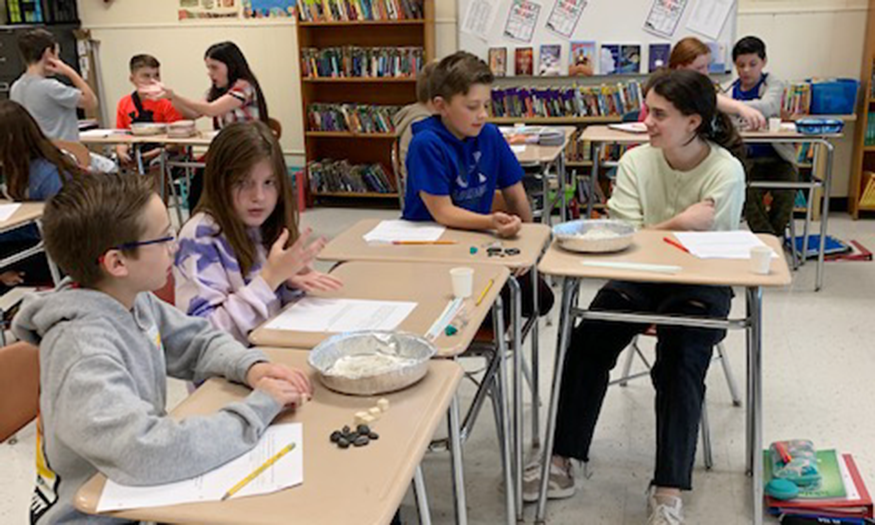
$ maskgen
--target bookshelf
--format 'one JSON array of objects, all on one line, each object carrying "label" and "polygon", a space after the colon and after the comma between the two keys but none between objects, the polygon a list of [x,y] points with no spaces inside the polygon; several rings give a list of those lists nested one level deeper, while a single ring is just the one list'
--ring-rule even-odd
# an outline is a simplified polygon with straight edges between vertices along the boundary
[{"label": "bookshelf", "polygon": [[[353,104],[383,106],[402,106],[415,102],[415,77],[324,77],[312,78],[304,75],[302,66],[301,85],[306,164],[327,159],[346,160],[353,165],[380,164],[390,182],[389,192],[316,191],[310,187],[310,175],[307,169],[308,193],[311,201],[343,201],[354,204],[358,200],[371,202],[381,200],[398,200],[396,173],[392,170],[391,151],[397,136],[393,133],[364,133],[345,131],[313,131],[308,118],[308,109],[313,103],[336,104]],[[297,30],[299,63],[303,63],[304,51],[309,48],[317,49],[355,47],[365,48],[388,47],[422,47],[424,63],[435,57],[434,0],[421,0],[424,15],[422,19],[298,21]]]},{"label": "bookshelf", "polygon": [[875,202],[864,202],[863,198],[866,192],[866,188],[870,183],[869,177],[866,176],[866,172],[875,172],[875,145],[866,145],[867,132],[870,126],[875,126],[875,122],[870,120],[870,113],[875,113],[875,0],[870,0],[867,18],[867,26],[861,70],[861,81],[862,91],[857,112],[858,118],[854,136],[854,151],[852,159],[852,170],[849,191],[849,211],[855,220],[860,217],[860,212],[875,211]]}]

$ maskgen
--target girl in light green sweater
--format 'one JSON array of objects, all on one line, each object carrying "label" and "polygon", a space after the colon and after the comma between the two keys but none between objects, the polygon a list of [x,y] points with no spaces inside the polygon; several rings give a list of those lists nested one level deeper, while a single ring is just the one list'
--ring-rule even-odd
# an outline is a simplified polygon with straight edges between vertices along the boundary
[{"label": "girl in light green sweater", "polygon": [[[677,70],[652,78],[645,98],[649,112],[646,122],[651,144],[635,148],[621,158],[616,184],[608,206],[612,218],[624,220],[642,228],[679,231],[738,230],[746,191],[744,170],[738,158],[743,143],[729,118],[717,110],[716,94],[708,78],[695,71]],[[657,326],[657,358],[651,374],[656,391],[656,467],[647,495],[648,525],[677,525],[683,523],[681,490],[691,490],[691,477],[705,388],[704,381],[714,347],[726,335],[724,330]],[[610,370],[615,366],[619,355],[648,325],[584,321],[574,330],[563,373],[547,497],[570,497],[577,489],[570,458],[588,462],[594,430],[608,384]],[[727,287],[623,282],[611,281],[599,291],[589,309],[717,318],[727,318],[733,291]],[[537,500],[540,471],[534,464],[524,474],[524,496],[527,501]]]}]

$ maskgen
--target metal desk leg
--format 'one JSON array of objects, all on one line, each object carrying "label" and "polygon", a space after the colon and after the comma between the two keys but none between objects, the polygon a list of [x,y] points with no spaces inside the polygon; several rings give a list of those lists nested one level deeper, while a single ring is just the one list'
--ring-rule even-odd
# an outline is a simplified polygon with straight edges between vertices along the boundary
[{"label": "metal desk leg", "polygon": [[821,233],[818,257],[816,282],[815,291],[819,291],[822,287],[823,283],[823,273],[825,242],[828,229],[828,224],[832,173],[834,157],[834,147],[828,141],[823,141],[822,144],[827,151],[826,171],[823,183],[823,204],[821,212]]},{"label": "metal desk leg", "polygon": [[413,486],[419,517],[420,525],[431,525],[430,509],[429,508],[425,484],[423,475],[421,465],[418,465],[414,473]]},{"label": "metal desk leg", "polygon": [[558,331],[558,339],[555,358],[554,374],[552,383],[542,458],[540,479],[541,483],[539,497],[536,510],[536,523],[544,523],[545,519],[549,470],[552,459],[552,450],[554,442],[554,432],[558,408],[558,404],[566,352],[574,319],[571,313],[572,306],[579,280],[565,276],[563,285],[562,302],[560,313]]},{"label": "metal desk leg", "polygon": [[587,200],[587,214],[586,219],[591,219],[594,208],[594,201],[596,193],[595,189],[598,182],[599,171],[601,158],[602,144],[593,144],[593,166],[590,179],[590,193]]},{"label": "metal desk leg", "polygon": [[540,444],[539,419],[540,405],[539,378],[539,319],[540,315],[539,306],[539,276],[536,265],[530,271],[533,288],[533,315],[534,323],[532,326],[529,337],[531,348],[531,384],[530,382],[532,405],[531,415],[532,421],[532,446],[537,449]]},{"label": "metal desk leg", "polygon": [[[159,179],[160,191],[160,195],[163,201],[165,201],[166,171],[166,154],[167,156],[166,148],[162,148],[162,149],[159,155],[159,166],[160,172]],[[182,226],[180,223],[180,227]]]},{"label": "metal desk leg", "polygon": [[762,317],[762,289],[758,287],[753,287],[746,290],[746,297],[747,313],[749,324],[748,330],[750,335],[748,339],[749,393],[748,403],[751,413],[749,422],[752,426],[749,430],[752,452],[752,508],[753,516],[752,523],[756,525],[762,525],[763,517],[763,465],[762,442]]},{"label": "metal desk leg", "polygon": [[565,188],[567,183],[566,178],[565,153],[564,149],[557,159],[556,166],[559,180],[560,202],[561,203],[560,216],[561,222],[567,222],[567,201]]},{"label": "metal desk leg", "polygon": [[450,448],[453,491],[457,525],[467,525],[467,508],[465,486],[464,481],[462,449],[460,436],[459,405],[458,392],[453,395],[448,412],[448,419]]},{"label": "metal desk leg", "polygon": [[517,511],[515,494],[513,488],[517,486],[514,481],[515,476],[521,479],[522,470],[515,470],[511,456],[511,436],[509,424],[510,418],[507,393],[508,389],[507,350],[503,317],[503,303],[499,295],[493,308],[493,323],[496,336],[496,349],[499,368],[497,376],[493,379],[496,387],[493,391],[493,404],[498,405],[500,424],[498,431],[502,458],[505,489],[506,518],[508,525],[514,525],[517,519]]},{"label": "metal desk leg", "polygon": [[[46,257],[53,283],[56,287],[60,284],[62,278],[61,277],[60,272],[56,264],[48,252],[49,251],[44,249],[43,252]],[[40,239],[44,239],[43,232],[43,228],[42,224],[41,219],[35,221],[39,233]]]},{"label": "metal desk leg", "polygon": [[515,276],[507,280],[510,291],[510,300],[512,323],[512,336],[514,369],[513,416],[512,442],[514,454],[513,461],[515,468],[514,490],[517,516],[518,520],[522,520],[522,481],[523,459],[523,404],[522,400],[523,384],[523,360],[521,348],[522,344],[521,327],[522,322],[521,307],[521,292],[519,283]]}]

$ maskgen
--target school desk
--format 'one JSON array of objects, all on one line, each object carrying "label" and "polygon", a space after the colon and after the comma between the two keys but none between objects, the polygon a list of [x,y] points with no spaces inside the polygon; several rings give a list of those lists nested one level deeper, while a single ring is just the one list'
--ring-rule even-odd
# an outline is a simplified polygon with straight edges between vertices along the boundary
[{"label": "school desk", "polygon": [[[23,202],[8,220],[0,221],[0,235],[32,224],[36,225],[40,232],[42,231],[41,220],[45,204],[41,202]],[[17,253],[11,254],[0,260],[0,270],[27,259],[39,253],[45,253],[48,263],[53,282],[57,285],[60,281],[60,274],[56,265],[45,251],[44,241],[40,240],[33,246]],[[0,204],[11,205],[16,203],[10,200],[0,199]]]},{"label": "school desk", "polygon": [[[322,386],[307,363],[308,351],[284,349],[264,349],[272,361],[307,370],[315,389],[314,398],[297,411],[286,413],[277,418],[277,422],[299,422],[303,424],[304,448],[304,484],[271,494],[233,499],[223,502],[200,503],[128,510],[109,514],[125,519],[174,523],[313,525],[333,525],[343,523],[388,524],[397,510],[412,479],[416,478],[417,500],[426,516],[428,509],[418,466],[445,412],[452,410],[451,401],[463,374],[461,366],[449,360],[432,360],[425,379],[405,390],[383,396],[359,397],[338,394]],[[221,379],[210,379],[172,412],[174,418],[211,413],[246,396],[250,389]],[[390,408],[373,427],[381,438],[362,448],[340,449],[328,440],[331,432],[347,425],[352,426],[354,413],[373,406],[378,397],[390,399]],[[79,489],[74,502],[79,511],[94,515],[105,481],[104,475],[96,475]]]},{"label": "school desk", "polygon": [[[514,383],[513,408],[514,424],[512,429],[515,472],[521,472],[523,460],[523,425],[522,386],[525,366],[522,355],[522,343],[526,337],[530,338],[532,353],[531,358],[530,383],[532,398],[532,439],[534,447],[538,445],[539,427],[539,408],[538,389],[539,363],[537,263],[550,237],[550,229],[544,224],[523,224],[519,235],[513,239],[501,239],[489,232],[459,230],[448,228],[440,239],[457,243],[448,245],[399,245],[367,243],[362,237],[381,222],[377,219],[364,219],[330,241],[318,256],[319,260],[340,261],[439,262],[463,266],[468,264],[483,263],[504,266],[512,271],[530,269],[527,276],[519,278],[532,278],[534,293],[534,314],[524,326],[522,321],[520,284],[517,277],[512,274],[508,284],[511,294],[510,302],[513,358],[514,362]],[[489,256],[486,248],[498,242],[504,248],[516,248],[521,252],[517,255],[501,257]],[[517,475],[514,480],[516,484],[516,510],[518,518],[522,519],[522,477]]]},{"label": "school desk", "polygon": [[[750,187],[760,188],[806,190],[808,193],[806,214],[803,230],[803,254],[807,253],[808,234],[810,226],[815,189],[822,188],[824,196],[820,219],[820,238],[825,239],[828,231],[829,197],[831,190],[834,150],[831,140],[841,138],[841,134],[808,135],[793,131],[770,132],[766,131],[744,131],[740,133],[746,144],[802,144],[821,145],[826,152],[826,162],[819,162],[815,159],[810,181],[783,182],[761,181],[749,182]],[[594,203],[593,197],[601,166],[617,165],[616,163],[601,161],[602,151],[605,144],[639,144],[649,142],[647,133],[632,133],[616,130],[601,125],[587,127],[580,137],[580,141],[589,141],[593,148],[593,165],[590,180],[590,197],[587,201],[587,217],[591,216]],[[816,276],[815,291],[819,291],[823,284],[824,254],[825,243],[820,243],[816,268]],[[796,251],[792,250],[794,269],[796,266]],[[795,231],[794,223],[791,219],[791,234]],[[800,263],[806,262],[804,254]]]},{"label": "school desk", "polygon": [[[762,344],[762,288],[787,286],[792,280],[778,239],[769,235],[757,236],[779,255],[771,261],[770,273],[766,276],[750,272],[750,261],[745,259],[700,259],[663,241],[665,231],[641,230],[635,234],[633,247],[619,253],[591,255],[570,252],[561,248],[555,240],[538,266],[543,274],[564,277],[556,356],[543,453],[542,485],[536,513],[538,522],[543,522],[546,510],[546,470],[552,450],[556,415],[565,357],[575,319],[728,329],[742,329],[747,331],[747,424],[746,441],[747,469],[752,478],[752,495],[753,523],[761,525],[763,496],[762,416],[762,387],[761,366]],[[581,279],[590,279],[741,287],[745,288],[746,315],[739,319],[712,319],[619,312],[594,311],[576,306]],[[584,261],[597,262],[619,262],[678,266],[682,269],[674,275],[600,267],[583,266]]]},{"label": "school desk", "polygon": [[[559,145],[543,146],[536,144],[526,144],[512,145],[520,151],[514,151],[515,156],[521,165],[538,165],[542,171],[542,205],[541,210],[536,210],[535,215],[543,224],[549,224],[552,211],[558,202],[561,206],[559,214],[563,223],[566,219],[567,206],[565,190],[567,182],[565,149],[568,143],[576,131],[576,127],[570,126],[549,127],[551,129],[564,131],[564,141]],[[550,166],[554,166],[558,183],[558,193],[556,199],[549,201],[549,183],[548,170]]]},{"label": "school desk", "polygon": [[[420,262],[414,263],[354,261],[340,264],[330,274],[342,280],[344,285],[341,290],[309,294],[316,297],[401,301],[417,302],[417,306],[395,330],[425,336],[434,322],[438,319],[453,296],[449,272],[457,264]],[[466,265],[474,270],[472,296],[465,300],[462,313],[455,324],[460,330],[451,337],[442,332],[433,342],[438,351],[437,357],[456,359],[468,350],[488,312],[493,311],[493,318],[500,316],[503,306],[493,307],[509,277],[509,271],[501,266],[479,263]],[[487,358],[487,367],[471,406],[458,430],[460,441],[464,442],[471,431],[489,392],[496,394],[502,411],[499,427],[507,420],[507,380],[505,351],[500,348]],[[250,334],[249,339],[254,345],[311,349],[333,334],[321,332],[288,331],[265,328],[274,318],[264,323]],[[508,456],[502,460],[502,468],[509,487],[512,482]],[[500,445],[506,447],[508,432],[498,427],[497,432]],[[510,498],[506,501],[508,516],[516,516]],[[493,282],[478,305],[476,305],[491,278]],[[467,319],[467,324],[460,326],[462,318]]]}]

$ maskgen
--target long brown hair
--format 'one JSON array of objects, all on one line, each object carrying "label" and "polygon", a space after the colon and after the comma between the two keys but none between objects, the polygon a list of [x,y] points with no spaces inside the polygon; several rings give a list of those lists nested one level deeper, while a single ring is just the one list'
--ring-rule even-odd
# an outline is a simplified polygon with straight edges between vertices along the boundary
[{"label": "long brown hair", "polygon": [[711,54],[711,50],[707,45],[697,38],[693,37],[685,37],[676,43],[671,52],[669,60],[669,69],[677,69],[692,63],[700,56]]},{"label": "long brown hair", "polygon": [[28,191],[30,166],[33,161],[41,158],[55,165],[63,182],[69,177],[78,176],[83,172],[75,162],[57,148],[43,133],[34,119],[22,105],[10,100],[1,100],[0,105],[0,165],[9,196],[16,201],[28,200]]},{"label": "long brown hair", "polygon": [[207,153],[203,193],[195,211],[209,214],[218,224],[221,234],[226,237],[240,265],[242,275],[247,276],[257,261],[257,248],[247,233],[247,227],[236,214],[232,194],[235,185],[245,180],[256,164],[264,160],[269,160],[273,169],[277,187],[278,197],[274,210],[260,227],[262,244],[268,252],[285,227],[290,231],[289,244],[298,239],[298,222],[296,205],[281,148],[268,126],[259,121],[234,123],[222,129],[212,142]]},{"label": "long brown hair", "polygon": [[691,70],[675,70],[654,75],[650,80],[646,91],[651,90],[668,101],[685,116],[700,115],[701,123],[696,132],[699,137],[722,146],[737,158],[743,161],[744,155],[744,145],[742,139],[730,117],[717,109],[717,95],[711,80],[706,76]]}]

